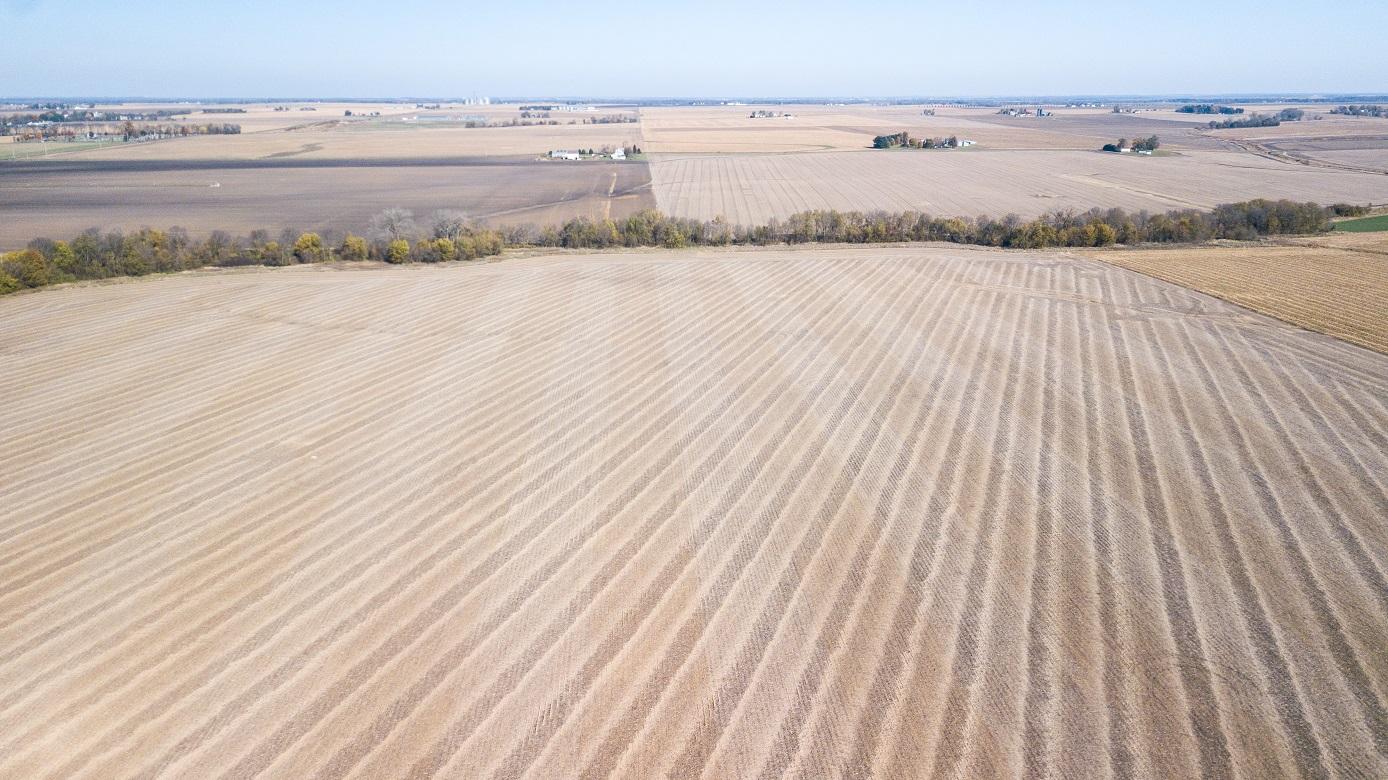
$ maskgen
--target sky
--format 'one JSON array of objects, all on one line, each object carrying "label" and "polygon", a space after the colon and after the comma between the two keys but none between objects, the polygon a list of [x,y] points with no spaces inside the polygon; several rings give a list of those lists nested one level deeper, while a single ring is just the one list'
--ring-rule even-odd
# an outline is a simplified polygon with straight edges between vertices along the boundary
[{"label": "sky", "polygon": [[0,96],[291,97],[465,97],[474,95],[556,97],[833,97],[1323,93],[1388,92],[1388,0],[1202,0],[1168,0],[1151,4],[1081,0],[1014,2],[839,1],[763,2],[596,2],[401,0],[373,3],[279,0],[159,0],[0,0]]}]

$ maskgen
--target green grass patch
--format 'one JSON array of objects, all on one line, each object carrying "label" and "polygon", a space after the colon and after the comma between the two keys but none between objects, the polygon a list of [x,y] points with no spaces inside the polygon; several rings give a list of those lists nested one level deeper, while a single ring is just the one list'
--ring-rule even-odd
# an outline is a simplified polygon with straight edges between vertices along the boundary
[{"label": "green grass patch", "polygon": [[73,142],[61,141],[52,141],[45,143],[31,141],[27,142],[13,142],[0,146],[0,161],[13,160],[42,157],[60,154],[67,152],[75,152],[108,147],[125,142],[109,140],[100,141],[77,141]]},{"label": "green grass patch", "polygon": [[1388,231],[1388,214],[1341,221],[1334,223],[1333,230],[1341,232],[1377,232]]}]

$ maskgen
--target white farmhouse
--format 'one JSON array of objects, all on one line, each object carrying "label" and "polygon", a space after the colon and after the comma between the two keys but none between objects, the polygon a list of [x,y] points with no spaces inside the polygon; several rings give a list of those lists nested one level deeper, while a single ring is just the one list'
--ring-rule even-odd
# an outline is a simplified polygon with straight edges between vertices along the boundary
[{"label": "white farmhouse", "polygon": [[614,150],[610,156],[614,160],[626,160],[626,155],[624,147],[619,147]]}]

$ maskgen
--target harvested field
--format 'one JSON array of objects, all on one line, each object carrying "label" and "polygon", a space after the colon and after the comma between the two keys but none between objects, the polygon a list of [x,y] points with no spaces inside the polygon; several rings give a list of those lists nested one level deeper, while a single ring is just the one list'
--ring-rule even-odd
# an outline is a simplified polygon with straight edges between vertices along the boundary
[{"label": "harvested field", "polygon": [[1334,166],[1377,172],[1388,174],[1388,144],[1381,144],[1375,148],[1345,149],[1321,151],[1299,152],[1290,152],[1289,156],[1307,159],[1313,164],[1320,163],[1328,163]]},{"label": "harvested field", "polygon": [[[1224,149],[1230,144],[1206,135],[1200,123],[1187,119],[1161,119],[1088,110],[1058,109],[1046,119],[1000,116],[995,109],[936,108],[936,115],[924,116],[920,106],[869,106],[770,105],[705,107],[643,108],[641,114],[645,150],[655,153],[764,153],[862,149],[871,145],[872,136],[905,130],[918,137],[958,136],[969,138],[990,149],[1095,149],[1122,136],[1159,134],[1166,145],[1177,148]],[[750,118],[748,114],[758,109],[793,113],[793,118]]]},{"label": "harvested field", "polygon": [[1069,136],[1085,140],[1087,148],[1094,148],[1121,138],[1131,139],[1157,135],[1166,148],[1226,149],[1228,145],[1207,132],[1206,121],[1193,120],[1188,116],[1183,119],[1171,118],[1158,118],[1151,114],[1128,114],[1067,112],[1059,109],[1053,115],[1043,118],[1005,116],[994,114],[977,118],[978,122],[1009,127],[1025,127],[1048,133]]},{"label": "harvested field", "polygon": [[298,129],[225,136],[204,136],[172,139],[150,143],[126,144],[103,150],[64,155],[66,159],[128,161],[168,160],[194,162],[206,160],[257,160],[290,157],[313,160],[387,160],[404,158],[541,156],[551,149],[616,147],[640,141],[640,127],[636,124],[532,126],[470,128],[459,126],[333,120]]},{"label": "harvested field", "polygon": [[710,219],[721,214],[736,224],[758,224],[807,209],[919,211],[948,216],[1002,215],[1013,213],[1026,217],[1063,209],[1083,211],[1096,206],[1158,211],[1180,208],[1210,208],[1217,204],[1259,197],[1283,197],[1327,203],[1346,201],[1360,203],[1388,201],[1388,176],[1288,164],[1241,152],[1186,152],[1170,157],[1143,157],[1071,150],[1003,151],[971,148],[955,150],[908,150],[810,153],[789,155],[652,156],[651,171],[656,200],[663,211],[678,216]]},{"label": "harvested field", "polygon": [[0,249],[19,248],[35,237],[68,238],[90,227],[127,229],[180,226],[197,235],[219,230],[243,232],[261,228],[330,231],[363,231],[372,215],[390,207],[412,208],[421,218],[439,208],[457,209],[495,225],[522,223],[553,224],[575,216],[620,217],[654,205],[647,166],[639,162],[613,163],[596,161],[572,164],[526,159],[415,158],[370,160],[277,159],[253,161],[52,161],[0,165]]},{"label": "harvested field", "polygon": [[[1046,118],[1004,117],[994,109],[940,107],[927,117],[920,106],[804,105],[641,108],[638,123],[475,128],[404,120],[432,114],[477,115],[495,123],[519,117],[519,105],[449,106],[434,112],[399,104],[323,104],[314,112],[280,111],[256,103],[243,115],[190,114],[189,121],[217,118],[246,123],[249,132],[82,149],[76,144],[49,144],[58,151],[41,160],[0,161],[0,250],[22,246],[35,237],[65,235],[90,227],[182,226],[197,234],[212,230],[361,228],[363,216],[396,204],[424,213],[447,207],[485,216],[494,222],[556,223],[575,216],[618,217],[656,205],[674,215],[707,219],[720,215],[749,226],[808,208],[923,210],[942,215],[1037,215],[1051,210],[1119,207],[1160,211],[1261,197],[1353,203],[1388,203],[1388,159],[1382,119],[1330,119],[1243,130],[1201,131],[1200,120],[1168,111],[1130,115],[1090,109],[1059,109]],[[586,164],[581,172],[524,167],[551,149],[598,148],[636,144],[652,155],[653,171],[633,160],[620,170]],[[976,141],[977,147],[949,152],[883,154],[866,149],[874,135],[905,130],[920,137],[956,136]],[[1156,133],[1171,156],[1140,159],[1096,152],[1104,142]],[[749,118],[758,109],[789,112],[794,118]],[[343,117],[345,110],[383,112],[380,118]],[[588,114],[553,113],[558,122],[582,121]],[[632,114],[631,108],[603,107],[595,115]],[[15,157],[45,152],[30,142]],[[226,178],[207,174],[222,165]]]},{"label": "harvested field", "polygon": [[1375,239],[1336,235],[1309,237],[1255,245],[1227,245],[1215,247],[1177,247],[1141,250],[1121,249],[1085,252],[1088,256],[1195,289],[1309,329],[1329,334],[1388,354],[1388,246],[1388,237],[1380,234]]},{"label": "harvested field", "polygon": [[654,777],[847,776],[1383,776],[1388,773],[1388,357],[1283,324],[1145,275],[1067,256],[928,247],[587,254],[452,267],[327,268],[201,273],[0,298],[0,474],[0,776],[248,776]]}]

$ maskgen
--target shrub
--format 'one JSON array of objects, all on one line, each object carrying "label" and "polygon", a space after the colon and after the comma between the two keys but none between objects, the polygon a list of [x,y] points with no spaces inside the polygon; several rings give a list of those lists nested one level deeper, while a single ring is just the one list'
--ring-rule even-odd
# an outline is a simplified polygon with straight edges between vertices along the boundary
[{"label": "shrub", "polygon": [[329,258],[329,253],[318,233],[302,233],[294,243],[292,251],[296,260],[301,263],[309,263],[320,262]]},{"label": "shrub", "polygon": [[386,248],[384,258],[386,262],[397,264],[406,262],[409,258],[411,247],[407,240],[401,238],[390,241]]},{"label": "shrub", "polygon": [[23,288],[18,279],[6,272],[0,270],[0,295],[12,293],[17,291]]},{"label": "shrub", "polygon": [[349,234],[344,239],[338,251],[340,257],[344,260],[359,261],[367,259],[369,252],[369,247],[365,239]]},{"label": "shrub", "polygon": [[282,250],[279,242],[274,241],[270,241],[261,245],[259,249],[259,258],[262,264],[269,266],[281,266],[289,264]]},{"label": "shrub", "polygon": [[50,273],[42,254],[32,248],[6,254],[0,261],[0,270],[12,277],[22,286],[31,288],[44,286],[50,283]]},{"label": "shrub", "polygon": [[453,241],[447,238],[439,238],[435,239],[423,239],[415,243],[413,257],[422,262],[444,262],[457,259],[457,246]]}]

